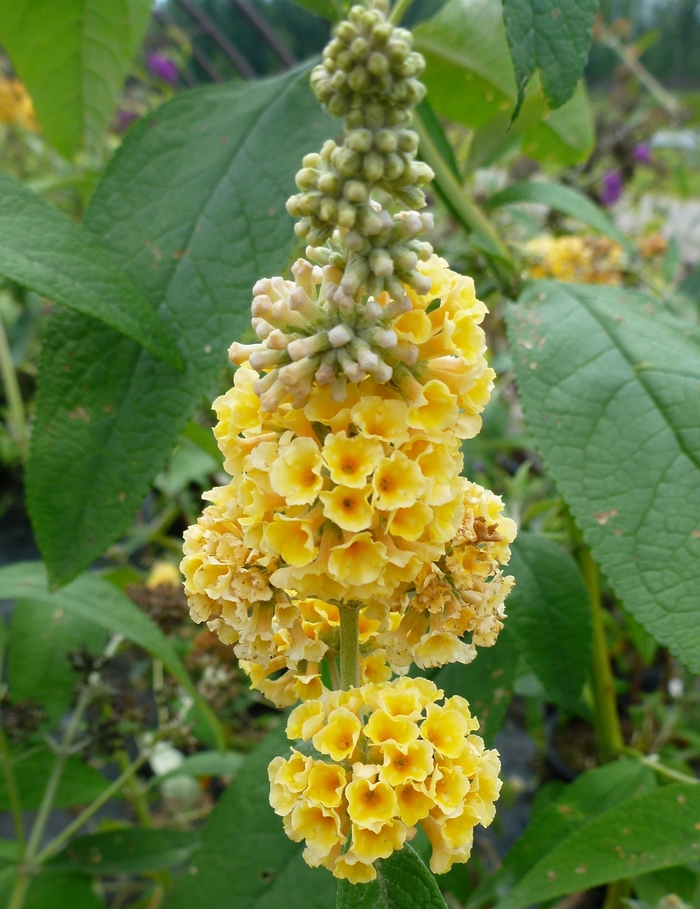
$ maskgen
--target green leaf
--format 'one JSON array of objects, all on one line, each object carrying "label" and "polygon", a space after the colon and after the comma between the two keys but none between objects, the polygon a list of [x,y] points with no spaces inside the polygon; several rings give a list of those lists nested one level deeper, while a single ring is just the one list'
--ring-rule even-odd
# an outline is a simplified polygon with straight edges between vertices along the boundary
[{"label": "green leaf", "polygon": [[41,874],[32,879],[24,905],[25,909],[104,909],[104,904],[94,893],[90,879],[76,874]]},{"label": "green leaf", "polygon": [[175,884],[167,909],[189,909],[196,905],[206,905],[208,909],[275,909],[280,906],[290,909],[331,909],[335,900],[335,881],[325,869],[308,867],[301,858],[302,844],[294,843],[284,835],[282,820],[269,806],[269,784],[266,767],[273,757],[287,752],[290,744],[285,737],[283,720],[247,758],[241,770],[226,791],[201,829],[202,849],[192,857],[189,869]]},{"label": "green leaf", "polygon": [[0,599],[30,599],[46,604],[50,609],[68,612],[87,621],[91,621],[112,633],[119,634],[141,647],[160,660],[168,671],[186,688],[203,714],[222,747],[225,741],[220,723],[211,709],[201,696],[181,662],[173,644],[160,630],[156,624],[123,593],[111,584],[95,575],[84,574],[64,588],[53,593],[49,591],[46,570],[41,562],[23,562],[0,568]]},{"label": "green leaf", "polygon": [[156,829],[127,828],[80,837],[74,840],[44,867],[49,871],[74,872],[82,874],[138,874],[172,867],[184,863],[199,845],[199,834],[192,831],[172,831]]},{"label": "green leaf", "polygon": [[400,852],[394,852],[388,859],[376,861],[377,876],[376,880],[367,884],[353,884],[345,880],[339,880],[337,894],[337,909],[446,909],[446,905],[435,878],[410,845],[406,844]]},{"label": "green leaf", "polygon": [[625,608],[659,641],[697,672],[700,667],[700,608],[697,595],[700,582],[700,416],[696,398],[700,376],[700,332],[664,313],[647,297],[610,288],[533,281],[517,305],[510,306],[507,319],[515,372],[527,424],[534,441],[596,560]]},{"label": "green leaf", "polygon": [[19,847],[19,843],[16,841],[0,838],[0,865],[18,863],[21,858],[21,851]]},{"label": "green leaf", "polygon": [[16,72],[26,85],[47,138],[63,155],[72,156],[83,144],[91,149],[98,148],[115,106],[131,61],[144,36],[150,13],[151,0],[62,0],[0,0],[0,38]]},{"label": "green leaf", "polygon": [[518,102],[512,117],[516,117],[524,99],[525,88],[537,69],[542,73],[540,81],[544,95],[550,107],[558,108],[571,98],[585,67],[592,38],[592,31],[599,0],[502,0],[505,28],[518,86]]},{"label": "green leaf", "polygon": [[301,7],[330,22],[336,22],[340,18],[335,3],[331,0],[294,0]]},{"label": "green leaf", "polygon": [[466,665],[455,663],[445,666],[436,673],[433,680],[448,696],[461,695],[469,701],[472,711],[481,723],[479,732],[488,746],[492,746],[496,735],[504,722],[508,706],[513,696],[513,687],[517,666],[517,651],[509,617],[494,646],[480,649],[477,659]]},{"label": "green leaf", "polygon": [[49,722],[56,723],[70,707],[78,675],[72,671],[67,654],[84,646],[93,656],[101,653],[107,641],[108,631],[94,622],[59,607],[53,607],[46,602],[21,599],[14,604],[8,652],[8,683],[12,700],[32,699],[44,707]]},{"label": "green leaf", "polygon": [[546,205],[550,208],[583,222],[600,233],[613,239],[629,252],[632,252],[631,244],[619,228],[612,222],[601,208],[577,190],[559,184],[541,181],[525,181],[512,185],[490,197],[487,203],[487,208],[492,209],[520,202],[532,202]]},{"label": "green leaf", "polygon": [[513,631],[517,647],[553,702],[568,710],[580,712],[582,690],[590,669],[592,637],[588,594],[576,564],[570,555],[555,543],[539,535],[521,531],[512,546],[512,557],[508,567],[516,577],[516,585],[508,599],[508,626]]},{"label": "green leaf", "polygon": [[[102,794],[109,784],[108,780],[78,757],[74,755],[68,757],[53,804],[56,809],[89,803]],[[15,760],[14,769],[22,808],[26,810],[35,810],[39,808],[47,780],[56,760],[55,754],[47,750],[41,750]],[[0,776],[0,810],[7,811],[10,804],[4,776]]]},{"label": "green leaf", "polygon": [[692,904],[698,883],[698,872],[682,865],[650,873],[633,878],[631,883],[636,896],[650,906],[657,906],[661,899],[670,894],[676,894],[683,902]]},{"label": "green leaf", "polygon": [[526,874],[524,878],[497,905],[497,909],[517,909],[571,893],[576,893],[616,880],[696,860],[700,850],[700,832],[697,826],[700,815],[700,787],[676,784],[660,788],[619,804],[603,813],[562,840]]},{"label": "green leaf", "polygon": [[583,773],[551,802],[536,813],[523,834],[506,855],[498,872],[481,884],[470,903],[481,905],[486,899],[490,901],[503,899],[537,862],[544,859],[562,840],[602,813],[617,804],[637,797],[655,788],[656,782],[653,772],[638,761],[623,759]]},{"label": "green leaf", "polygon": [[242,766],[245,760],[244,755],[238,752],[204,751],[186,757],[178,766],[164,774],[155,778],[155,782],[159,783],[167,779],[180,776],[235,776]]},{"label": "green leaf", "polygon": [[202,88],[176,97],[130,131],[95,193],[84,222],[112,252],[126,272],[150,298],[182,341],[187,370],[179,374],[104,326],[63,309],[50,318],[40,364],[38,398],[28,476],[28,502],[37,539],[54,583],[66,583],[125,531],[190,418],[203,399],[213,397],[212,385],[226,365],[228,345],[249,330],[251,288],[258,278],[282,273],[295,246],[292,220],[284,208],[303,154],[316,149],[339,128],[320,109],[307,84],[307,68],[265,81]]},{"label": "green leaf", "polygon": [[450,0],[433,19],[418,26],[414,31],[416,46],[425,56],[427,67],[423,78],[428,88],[430,102],[438,114],[476,130],[470,149],[468,169],[472,170],[510,146],[521,142],[529,156],[542,161],[552,160],[571,165],[585,159],[593,148],[594,136],[592,117],[583,87],[579,88],[566,106],[558,111],[549,112],[533,81],[517,123],[510,125],[517,97],[516,82],[508,49],[500,0]]},{"label": "green leaf", "polygon": [[137,342],[156,356],[179,369],[183,362],[170,334],[149,301],[92,235],[76,225],[64,214],[46,203],[41,197],[0,170],[0,274],[38,293],[85,315],[95,318]]}]

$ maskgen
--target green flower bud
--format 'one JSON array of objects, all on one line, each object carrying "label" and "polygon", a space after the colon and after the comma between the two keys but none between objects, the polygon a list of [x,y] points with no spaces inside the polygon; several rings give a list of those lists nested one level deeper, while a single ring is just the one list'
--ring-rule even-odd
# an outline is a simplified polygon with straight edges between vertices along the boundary
[{"label": "green flower bud", "polygon": [[334,199],[327,197],[322,200],[322,201],[319,207],[319,216],[321,220],[328,222],[337,223],[338,206]]},{"label": "green flower bud", "polygon": [[355,92],[361,93],[366,89],[369,84],[370,78],[367,69],[361,65],[357,65],[349,75],[347,81],[348,86]]},{"label": "green flower bud", "polygon": [[391,257],[385,249],[376,249],[369,255],[369,265],[373,273],[379,277],[388,277],[392,275],[394,271],[394,263]]},{"label": "green flower bud", "polygon": [[342,188],[342,184],[338,175],[330,171],[326,171],[319,176],[316,184],[319,191],[326,195],[337,197],[341,194]]},{"label": "green flower bud", "polygon": [[396,132],[388,129],[382,129],[377,131],[374,137],[374,143],[376,150],[383,154],[388,154],[396,151],[398,144],[398,136]]},{"label": "green flower bud", "polygon": [[375,76],[381,76],[388,72],[390,67],[386,54],[374,50],[369,56],[367,60],[367,68],[370,73]]},{"label": "green flower bud", "polygon": [[371,131],[366,129],[355,129],[348,133],[346,140],[346,146],[355,152],[362,154],[366,153],[372,148],[373,140],[373,135]]},{"label": "green flower bud", "polygon": [[356,213],[356,207],[346,200],[342,199],[338,202],[337,211],[337,222],[340,227],[351,229],[355,224],[357,211]]},{"label": "green flower bud", "polygon": [[397,181],[404,173],[406,165],[404,157],[397,153],[387,154],[384,160],[384,178],[390,181]]},{"label": "green flower bud", "polygon": [[375,183],[383,177],[385,168],[384,165],[384,157],[376,152],[369,152],[363,156],[362,163],[362,173],[367,180]]},{"label": "green flower bud", "polygon": [[354,59],[359,62],[364,62],[368,55],[370,50],[369,42],[363,37],[357,37],[352,43],[349,50]]},{"label": "green flower bud", "polygon": [[299,190],[307,190],[316,188],[319,181],[319,177],[318,173],[315,169],[304,167],[295,174],[295,181]]},{"label": "green flower bud", "polygon": [[349,201],[355,203],[362,203],[367,201],[368,193],[366,185],[360,181],[356,180],[350,180],[343,186],[343,196]]}]

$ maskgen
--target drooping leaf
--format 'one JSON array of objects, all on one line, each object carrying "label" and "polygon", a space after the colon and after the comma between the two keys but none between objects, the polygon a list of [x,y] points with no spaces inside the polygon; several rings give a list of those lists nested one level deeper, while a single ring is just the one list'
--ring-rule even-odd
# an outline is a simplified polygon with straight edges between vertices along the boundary
[{"label": "drooping leaf", "polygon": [[516,909],[571,893],[580,892],[605,883],[695,860],[700,849],[700,832],[697,825],[700,814],[700,787],[683,784],[672,784],[625,801],[604,812],[562,840],[526,874],[524,878],[497,905],[498,909]]},{"label": "drooping leaf", "polygon": [[89,147],[98,147],[115,106],[131,61],[145,34],[152,0],[0,0],[0,39],[18,75],[26,85],[47,138],[64,155],[71,156],[85,143]]},{"label": "drooping leaf", "polygon": [[76,874],[40,874],[32,879],[24,905],[28,909],[104,909],[104,904],[93,891],[91,882],[89,878]]},{"label": "drooping leaf", "polygon": [[468,700],[473,713],[480,721],[480,734],[488,746],[492,746],[496,735],[503,724],[508,706],[513,696],[513,684],[517,668],[518,656],[509,618],[493,647],[480,649],[477,659],[466,665],[455,663],[446,665],[435,675],[434,680],[447,696],[460,695]]},{"label": "drooping leaf", "polygon": [[304,153],[317,149],[338,127],[321,111],[308,86],[306,69],[251,84],[207,87],[177,97],[130,131],[97,189],[83,224],[98,236],[182,339],[187,371],[179,374],[104,326],[64,310],[51,316],[40,364],[37,410],[28,474],[28,502],[35,532],[53,581],[65,584],[124,532],[189,419],[227,363],[227,346],[248,329],[251,288],[258,278],[281,273],[296,243],[291,219],[285,212],[285,200],[294,188],[293,177]]},{"label": "drooping leaf", "polygon": [[585,67],[592,38],[592,31],[599,0],[502,0],[506,34],[513,63],[518,90],[518,102],[515,117],[524,99],[525,87],[538,69],[542,88],[550,108],[558,108],[571,98]]},{"label": "drooping leaf", "polygon": [[367,884],[353,884],[345,880],[338,882],[337,901],[337,909],[446,909],[446,905],[435,878],[411,846],[407,843],[400,852],[394,852],[389,858],[376,861],[377,879]]},{"label": "drooping leaf", "polygon": [[67,654],[85,647],[93,656],[102,653],[109,634],[104,627],[72,612],[45,602],[30,600],[17,600],[13,611],[7,662],[10,695],[13,701],[31,699],[42,705],[50,722],[57,722],[70,706],[78,676],[71,668]]},{"label": "drooping leaf", "polygon": [[521,531],[512,546],[512,556],[508,569],[516,577],[516,585],[508,599],[508,627],[512,630],[518,648],[553,702],[569,710],[580,710],[582,690],[589,672],[592,644],[592,632],[587,591],[574,560],[555,543],[541,536]]},{"label": "drooping leaf", "polygon": [[220,746],[225,747],[221,725],[211,709],[201,696],[181,662],[174,646],[147,614],[140,609],[123,593],[111,584],[95,575],[86,574],[79,577],[69,585],[53,593],[49,591],[46,569],[41,562],[21,562],[0,568],[0,599],[29,599],[43,603],[53,610],[63,610],[98,625],[112,633],[119,634],[141,647],[160,660],[168,671],[187,689],[218,739]]},{"label": "drooping leaf", "polygon": [[551,802],[536,813],[523,834],[506,855],[497,874],[483,883],[475,894],[475,898],[503,899],[534,865],[545,858],[561,841],[605,811],[620,803],[636,798],[654,789],[656,782],[653,772],[638,761],[623,759],[583,773]]},{"label": "drooping leaf", "polygon": [[614,240],[629,251],[630,245],[626,237],[602,209],[577,190],[553,182],[537,181],[525,181],[512,185],[490,197],[486,206],[490,209],[521,202],[533,202],[542,204],[582,222]]},{"label": "drooping leaf", "polygon": [[534,83],[529,91],[518,121],[511,127],[512,114],[517,100],[516,82],[508,49],[500,0],[450,0],[434,18],[417,26],[414,33],[417,48],[425,56],[427,66],[423,77],[431,103],[438,114],[477,131],[472,141],[478,147],[469,153],[476,156],[470,167],[478,166],[498,151],[515,142],[522,142],[529,156],[539,160],[553,159],[569,165],[586,158],[593,146],[594,136],[591,113],[582,87],[565,108],[556,112],[548,110]]},{"label": "drooping leaf", "polygon": [[168,331],[149,301],[111,257],[105,248],[90,234],[76,225],[64,214],[44,201],[35,193],[0,170],[0,274],[40,294],[88,316],[95,318],[137,342],[156,356],[176,367],[182,366],[182,359]]},{"label": "drooping leaf", "polygon": [[194,905],[204,905],[209,909],[274,909],[280,905],[288,909],[331,909],[335,903],[335,881],[325,869],[308,867],[301,858],[302,844],[294,843],[284,835],[282,820],[269,807],[269,784],[266,766],[274,756],[287,752],[289,745],[282,722],[247,758],[241,770],[226,791],[201,829],[202,849],[191,857],[189,870],[176,882],[167,909],[190,909]]},{"label": "drooping leaf", "polygon": [[[107,779],[75,755],[70,755],[66,762],[53,804],[58,808],[87,804],[102,794],[109,784]],[[47,780],[56,760],[55,755],[47,750],[42,750],[17,759],[13,765],[22,808],[26,810],[35,810],[39,808]],[[10,804],[4,776],[0,776],[0,810],[7,811]]]},{"label": "drooping leaf", "polygon": [[700,579],[700,413],[696,403],[700,374],[700,332],[665,313],[645,296],[608,288],[534,281],[508,313],[508,331],[516,376],[528,428],[596,560],[626,609],[656,638],[696,671],[700,668],[700,606],[697,595]]},{"label": "drooping leaf", "polygon": [[199,845],[199,834],[193,831],[173,831],[158,829],[127,828],[78,837],[46,865],[47,871],[72,872],[91,875],[100,874],[136,874],[168,868],[182,864]]},{"label": "drooping leaf", "polygon": [[156,778],[158,783],[178,776],[234,776],[241,768],[245,760],[244,755],[239,752],[225,751],[204,751],[186,757],[178,766]]}]

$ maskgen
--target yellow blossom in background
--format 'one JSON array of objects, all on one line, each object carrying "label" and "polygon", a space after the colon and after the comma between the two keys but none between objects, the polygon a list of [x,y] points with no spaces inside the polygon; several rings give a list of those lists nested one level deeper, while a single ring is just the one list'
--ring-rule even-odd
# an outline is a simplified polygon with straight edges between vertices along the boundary
[{"label": "yellow blossom in background", "polygon": [[11,78],[1,78],[0,83],[0,122],[12,126],[20,126],[35,133],[40,128],[36,117],[32,101],[24,86],[19,80]]},{"label": "yellow blossom in background", "polygon": [[621,285],[624,275],[624,257],[622,248],[618,243],[608,238],[594,235],[576,235],[557,237],[542,235],[525,243],[524,251],[528,266],[529,275],[533,278],[551,278],[563,281],[613,285]]},{"label": "yellow blossom in background", "polygon": [[293,747],[289,758],[276,757],[269,766],[272,808],[284,818],[286,832],[295,841],[305,841],[304,858],[310,866],[324,865],[336,876],[356,883],[371,880],[377,875],[372,863],[399,849],[416,834],[416,824],[422,825],[434,848],[430,867],[437,873],[447,872],[453,863],[466,861],[472,848],[474,826],[491,824],[501,784],[498,778],[500,763],[496,752],[485,749],[482,738],[474,734],[479,722],[471,716],[468,703],[461,697],[445,699],[442,691],[426,679],[403,679],[342,691],[327,692],[320,698],[297,707],[288,718],[287,732],[291,740],[312,741],[316,756],[306,756]]}]

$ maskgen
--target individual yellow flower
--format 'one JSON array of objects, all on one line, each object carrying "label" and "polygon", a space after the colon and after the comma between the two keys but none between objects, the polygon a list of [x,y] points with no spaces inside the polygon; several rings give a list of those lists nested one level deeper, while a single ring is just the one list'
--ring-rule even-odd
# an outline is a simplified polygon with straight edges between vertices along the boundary
[{"label": "individual yellow flower", "polygon": [[356,827],[371,830],[378,834],[382,828],[398,815],[398,805],[393,788],[387,783],[380,781],[373,783],[366,779],[356,779],[347,785],[346,794],[348,805],[348,815]]},{"label": "individual yellow flower", "polygon": [[466,744],[467,723],[462,712],[454,709],[439,708],[435,705],[429,705],[427,709],[427,716],[420,728],[421,737],[430,743],[441,756],[452,758],[459,757]]},{"label": "individual yellow flower", "polygon": [[324,464],[328,469],[330,478],[334,483],[344,487],[363,488],[366,484],[367,476],[373,472],[384,454],[384,448],[380,441],[359,435],[349,437],[344,430],[337,433],[331,433],[325,437],[322,454]]},{"label": "individual yellow flower", "polygon": [[392,786],[397,787],[409,781],[422,782],[427,778],[433,769],[433,749],[430,743],[426,741],[415,741],[403,747],[395,745],[385,745],[383,749],[384,763],[379,775],[380,779]]},{"label": "individual yellow flower", "polygon": [[374,507],[384,511],[391,511],[401,508],[408,508],[415,504],[420,495],[425,491],[426,483],[419,466],[400,451],[395,451],[390,458],[382,458],[373,476],[373,486],[375,494],[373,500]]},{"label": "individual yellow flower", "polygon": [[323,465],[318,445],[312,438],[294,438],[275,461],[270,476],[270,482],[274,491],[285,498],[288,504],[293,505],[313,504],[323,485],[321,470]]},{"label": "individual yellow flower", "polygon": [[400,747],[406,747],[416,740],[419,734],[418,726],[413,720],[400,716],[393,716],[384,710],[380,708],[375,710],[364,728],[364,734],[373,745],[394,745]]},{"label": "individual yellow flower", "polygon": [[381,542],[375,541],[370,533],[364,532],[354,536],[345,543],[333,547],[328,560],[328,572],[332,578],[347,587],[353,587],[368,584],[376,580],[380,575],[385,563],[386,547]]},{"label": "individual yellow flower", "polygon": [[310,802],[325,808],[336,808],[340,806],[347,781],[347,775],[343,768],[335,764],[329,764],[319,761],[314,764],[309,774],[305,793]]},{"label": "individual yellow flower", "polygon": [[354,488],[347,486],[336,486],[331,492],[322,492],[318,495],[323,504],[323,512],[325,516],[343,530],[347,531],[356,532],[367,529],[372,522],[374,512],[368,500],[373,488],[369,485],[362,488]]},{"label": "individual yellow flower", "polygon": [[356,747],[362,727],[361,720],[345,707],[338,707],[330,713],[327,719],[327,725],[316,733],[313,737],[313,744],[317,751],[329,755],[335,762],[349,759]]},{"label": "individual yellow flower", "polygon": [[352,856],[362,863],[368,865],[379,859],[388,858],[393,852],[402,849],[407,836],[406,826],[397,819],[384,825],[378,830],[353,825],[351,845]]}]

